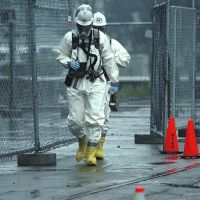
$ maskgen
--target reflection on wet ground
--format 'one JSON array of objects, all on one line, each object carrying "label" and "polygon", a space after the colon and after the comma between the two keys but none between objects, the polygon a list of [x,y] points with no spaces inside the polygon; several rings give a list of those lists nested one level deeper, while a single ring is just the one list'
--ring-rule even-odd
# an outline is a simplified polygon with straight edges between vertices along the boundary
[{"label": "reflection on wet ground", "polygon": [[[78,199],[82,200],[95,199],[99,200],[103,199],[110,200],[133,199],[134,186],[141,185],[145,187],[146,200],[167,200],[171,199],[192,200],[200,200],[199,194],[200,178],[199,172],[200,162],[198,159],[190,159],[186,160],[182,159],[176,154],[169,155],[159,153],[163,145],[150,145],[146,144],[142,145],[134,144],[134,133],[149,133],[149,121],[150,107],[145,106],[132,109],[125,109],[118,112],[112,112],[110,120],[110,129],[107,135],[105,145],[105,160],[99,161],[97,167],[91,167],[85,166],[83,162],[77,163],[75,159],[75,154],[77,147],[76,143],[71,145],[53,150],[57,155],[57,165],[52,167],[17,167],[16,162],[13,161],[1,163],[0,168],[0,192],[2,200],[11,200],[16,199],[25,200],[30,199],[53,200],[57,200]],[[45,129],[49,131],[56,122],[51,122],[47,119],[40,125],[45,134]],[[64,131],[65,121],[61,120],[59,125]],[[25,141],[29,134],[25,135],[17,133],[23,138],[21,142]],[[181,143],[179,148],[183,149],[183,143]],[[54,117],[59,115],[54,113]],[[44,134],[42,137],[47,138]]]}]

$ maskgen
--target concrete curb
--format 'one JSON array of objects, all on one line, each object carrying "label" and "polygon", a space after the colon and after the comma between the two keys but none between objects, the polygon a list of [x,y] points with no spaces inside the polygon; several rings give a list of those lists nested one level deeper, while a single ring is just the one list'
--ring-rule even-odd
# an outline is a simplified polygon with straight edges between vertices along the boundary
[{"label": "concrete curb", "polygon": [[[178,132],[178,136],[181,137],[185,137],[186,135],[186,128],[181,128],[183,129],[179,129]],[[200,137],[200,129],[198,128],[195,129],[196,137]]]},{"label": "concrete curb", "polygon": [[54,153],[38,153],[34,154],[24,154],[18,155],[17,160],[18,167],[19,166],[49,166],[56,165],[56,154]]},{"label": "concrete curb", "polygon": [[135,139],[135,144],[163,144],[163,140],[162,137],[161,137],[154,135],[146,135],[136,134],[134,135]]}]

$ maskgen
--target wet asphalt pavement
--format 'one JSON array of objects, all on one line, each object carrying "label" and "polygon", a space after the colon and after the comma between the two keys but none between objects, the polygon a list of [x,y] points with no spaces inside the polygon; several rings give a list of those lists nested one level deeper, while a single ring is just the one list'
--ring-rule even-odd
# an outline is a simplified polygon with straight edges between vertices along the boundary
[{"label": "wet asphalt pavement", "polygon": [[[7,161],[1,161],[0,168],[0,200],[27,200],[31,199],[42,200],[56,200],[79,199],[83,200],[92,199],[100,200],[133,199],[134,189],[136,185],[140,185],[144,186],[146,200],[200,200],[200,159],[180,159],[178,155],[164,155],[159,152],[162,148],[162,145],[134,144],[134,133],[149,134],[150,112],[150,107],[148,103],[144,102],[139,103],[130,105],[122,104],[119,112],[113,112],[110,119],[110,130],[106,138],[105,149],[105,160],[99,161],[97,167],[89,167],[75,161],[75,152],[77,148],[77,143],[69,146],[60,148],[52,151],[57,153],[57,165],[49,167],[18,167],[15,160]],[[180,150],[183,150],[184,143],[180,141]]]}]

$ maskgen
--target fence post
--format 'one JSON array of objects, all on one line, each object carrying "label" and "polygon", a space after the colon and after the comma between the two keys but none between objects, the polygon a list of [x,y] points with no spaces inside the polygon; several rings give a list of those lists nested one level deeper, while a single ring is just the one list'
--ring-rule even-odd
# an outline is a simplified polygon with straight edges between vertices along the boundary
[{"label": "fence post", "polygon": [[[196,108],[195,102],[196,104],[195,99],[195,81],[196,77],[195,77],[196,61],[196,13],[194,14],[195,16],[194,16],[193,37],[193,60],[192,73],[193,71],[192,76],[192,101],[191,116],[194,121],[195,121],[195,106]],[[194,0],[193,1],[193,7],[195,10],[195,4]]]},{"label": "fence post", "polygon": [[195,0],[192,0],[192,8],[195,8]]},{"label": "fence post", "polygon": [[170,9],[171,1],[169,0],[167,0],[167,11],[166,16],[167,14],[166,25],[166,35],[167,41],[166,56],[166,73],[165,77],[166,81],[165,88],[165,105],[164,103],[165,108],[164,115],[163,132],[163,148],[164,146],[165,138],[167,127],[168,118],[170,113],[169,112],[169,103],[171,102],[168,102],[169,98],[169,92],[168,94],[169,88],[169,74],[170,76],[169,72],[170,68],[169,63],[169,44],[170,38],[169,40],[170,22]]},{"label": "fence post", "polygon": [[175,102],[176,98],[176,79],[177,63],[177,10],[175,10],[175,15],[173,21],[174,19],[174,33],[172,37],[173,37],[173,42],[174,42],[173,46],[174,50],[173,54],[174,56],[174,62],[172,74],[173,74],[172,85],[172,103],[171,101],[172,105],[172,114],[175,118],[176,113],[175,115],[176,109],[176,100]]},{"label": "fence post", "polygon": [[39,152],[40,148],[39,133],[39,126],[38,107],[38,94],[37,75],[36,54],[36,29],[35,18],[36,0],[28,0],[29,18],[29,60],[30,66],[32,70],[32,89],[33,105],[33,109],[34,127],[34,133],[35,151],[36,153]]},{"label": "fence post", "polygon": [[34,146],[35,154],[20,154],[18,155],[18,159],[17,161],[19,166],[45,166],[56,165],[56,154],[54,153],[40,153],[41,147],[40,148],[39,128],[39,124],[38,103],[38,91],[37,74],[36,45],[36,16],[35,18],[36,12],[36,0],[28,0],[28,5],[29,25],[29,43],[28,41],[29,47],[29,63],[32,70],[32,87],[33,107],[34,127],[34,140],[35,144]]},{"label": "fence post", "polygon": [[9,36],[9,40],[10,58],[9,75],[10,77],[9,82],[10,80],[9,87],[9,93],[10,91],[9,98],[9,112],[10,126],[10,130],[14,129],[13,128],[13,118],[16,113],[14,102],[14,74],[15,70],[16,56],[16,39],[15,34],[16,30],[15,23],[15,12],[13,11],[7,11],[7,15],[9,15],[9,32],[10,32]]}]

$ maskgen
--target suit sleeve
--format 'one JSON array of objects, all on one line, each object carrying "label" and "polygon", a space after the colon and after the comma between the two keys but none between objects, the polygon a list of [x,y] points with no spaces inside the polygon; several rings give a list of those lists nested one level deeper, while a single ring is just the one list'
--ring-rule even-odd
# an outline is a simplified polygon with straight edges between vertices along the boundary
[{"label": "suit sleeve", "polygon": [[101,54],[102,64],[108,76],[112,82],[117,82],[119,78],[119,71],[116,64],[115,59],[115,57],[111,47],[110,42],[106,35],[104,33],[100,32],[100,40]]},{"label": "suit sleeve", "polygon": [[67,66],[67,63],[71,61],[71,55],[72,39],[72,32],[67,32],[69,33],[66,33],[61,42],[58,49],[58,57],[56,59],[61,63],[65,65],[63,66]]},{"label": "suit sleeve", "polygon": [[128,66],[130,60],[130,56],[128,52],[121,44],[121,43],[114,39],[111,40],[111,45],[114,53],[116,62],[118,67],[127,67],[127,64]]}]

